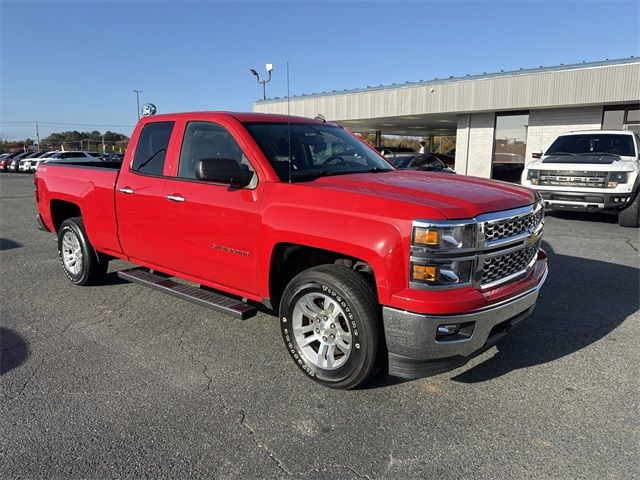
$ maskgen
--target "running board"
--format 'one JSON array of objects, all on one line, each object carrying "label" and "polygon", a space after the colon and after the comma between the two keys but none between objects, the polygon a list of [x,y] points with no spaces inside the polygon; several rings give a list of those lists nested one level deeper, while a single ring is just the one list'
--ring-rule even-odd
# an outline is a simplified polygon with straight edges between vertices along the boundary
[{"label": "running board", "polygon": [[245,320],[257,314],[257,308],[237,299],[202,289],[197,287],[176,282],[170,278],[153,273],[143,268],[138,267],[119,271],[117,276],[124,280],[142,285],[171,295],[234,317],[240,319]]}]

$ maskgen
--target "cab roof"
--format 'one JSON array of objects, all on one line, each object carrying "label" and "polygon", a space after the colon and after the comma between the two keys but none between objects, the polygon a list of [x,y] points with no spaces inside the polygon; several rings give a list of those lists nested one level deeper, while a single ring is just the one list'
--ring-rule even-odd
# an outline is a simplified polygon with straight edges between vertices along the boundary
[{"label": "cab roof", "polygon": [[229,117],[234,118],[238,121],[244,123],[301,123],[324,124],[330,122],[324,122],[314,119],[305,117],[286,115],[249,112],[208,111],[200,111],[198,112],[179,112],[153,115],[141,118],[141,120],[151,121],[156,118],[158,121],[165,120],[169,120],[178,116],[189,115],[208,114],[221,117]]},{"label": "cab roof", "polygon": [[597,134],[612,134],[633,135],[635,132],[628,130],[581,130],[579,131],[575,131],[567,132],[559,134],[559,136],[588,134],[590,135]]}]

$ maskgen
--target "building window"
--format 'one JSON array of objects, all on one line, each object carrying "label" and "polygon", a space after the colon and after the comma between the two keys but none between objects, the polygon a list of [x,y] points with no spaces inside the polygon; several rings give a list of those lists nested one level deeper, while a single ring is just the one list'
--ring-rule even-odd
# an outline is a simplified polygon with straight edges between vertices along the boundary
[{"label": "building window", "polygon": [[624,105],[620,106],[605,107],[603,114],[602,127],[603,130],[631,130],[636,132],[640,132],[640,105]]},{"label": "building window", "polygon": [[619,110],[605,110],[603,115],[602,128],[604,130],[619,130],[623,129],[624,122],[625,109]]},{"label": "building window", "polygon": [[521,174],[524,168],[529,116],[529,112],[497,113],[496,118],[494,134],[494,149],[492,167],[492,178],[510,182],[519,183]]}]

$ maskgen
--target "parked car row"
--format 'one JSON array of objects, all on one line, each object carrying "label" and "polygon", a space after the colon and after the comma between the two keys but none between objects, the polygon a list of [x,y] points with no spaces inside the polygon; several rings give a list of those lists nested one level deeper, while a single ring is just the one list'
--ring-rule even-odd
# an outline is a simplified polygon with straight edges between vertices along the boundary
[{"label": "parked car row", "polygon": [[122,161],[123,154],[117,153],[104,154],[102,155],[97,152],[87,151],[59,151],[54,151],[22,152],[12,153],[8,153],[0,155],[0,171],[22,173],[33,173],[38,168],[39,164],[46,161],[60,163],[64,163],[80,161],[94,162],[109,161]]}]

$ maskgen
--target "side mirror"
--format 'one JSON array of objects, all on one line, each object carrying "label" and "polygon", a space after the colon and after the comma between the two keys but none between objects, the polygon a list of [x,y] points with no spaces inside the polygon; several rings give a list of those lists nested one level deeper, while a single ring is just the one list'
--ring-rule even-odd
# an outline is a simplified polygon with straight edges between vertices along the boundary
[{"label": "side mirror", "polygon": [[197,160],[195,171],[196,179],[206,181],[225,184],[241,188],[247,186],[251,181],[253,177],[253,172],[247,169],[243,169],[237,161],[230,158],[219,157],[215,158],[206,158]]},{"label": "side mirror", "polygon": [[542,152],[541,150],[537,150],[532,152],[532,158],[535,159],[540,159],[542,156]]}]

